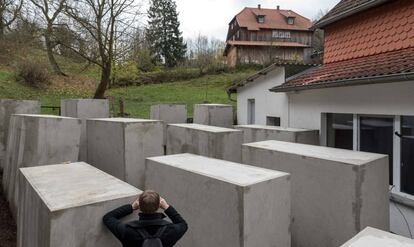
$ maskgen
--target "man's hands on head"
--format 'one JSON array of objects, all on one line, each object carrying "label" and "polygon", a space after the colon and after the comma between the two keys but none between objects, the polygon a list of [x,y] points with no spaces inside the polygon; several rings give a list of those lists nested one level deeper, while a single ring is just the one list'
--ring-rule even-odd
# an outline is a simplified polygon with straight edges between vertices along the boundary
[{"label": "man's hands on head", "polygon": [[133,211],[134,210],[138,210],[139,208],[139,198],[137,198],[132,204]]},{"label": "man's hands on head", "polygon": [[169,207],[169,206],[165,199],[161,197],[160,200],[160,208],[164,210],[168,209]]}]

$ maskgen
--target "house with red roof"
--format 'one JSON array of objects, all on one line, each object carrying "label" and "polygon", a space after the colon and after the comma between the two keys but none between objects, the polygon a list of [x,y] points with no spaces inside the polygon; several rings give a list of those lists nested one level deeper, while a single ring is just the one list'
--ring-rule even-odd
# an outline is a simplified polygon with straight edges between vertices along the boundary
[{"label": "house with red roof", "polygon": [[257,8],[245,8],[233,18],[229,24],[228,32],[224,54],[227,58],[227,63],[229,67],[234,67],[239,64],[268,64],[276,60],[281,61],[302,61],[310,58],[313,32],[311,29],[312,24],[310,20],[291,10],[284,10],[279,8],[271,9],[263,8],[259,4]]},{"label": "house with red roof", "polygon": [[[395,233],[412,238],[414,233],[414,0],[341,0],[333,9],[316,23],[314,27],[323,29],[325,33],[323,64],[318,66],[312,66],[302,72],[289,77],[282,76],[286,68],[277,67],[280,72],[274,72],[258,73],[254,80],[239,82],[228,88],[228,93],[237,92],[238,118],[239,124],[247,124],[248,116],[269,108],[268,103],[256,104],[252,107],[247,107],[250,102],[266,97],[273,99],[269,103],[278,102],[268,114],[279,118],[282,126],[295,128],[316,129],[320,131],[320,145],[338,148],[385,154],[389,155],[390,211],[390,230]],[[260,89],[261,79],[270,82],[273,96],[268,95],[268,89]]]}]

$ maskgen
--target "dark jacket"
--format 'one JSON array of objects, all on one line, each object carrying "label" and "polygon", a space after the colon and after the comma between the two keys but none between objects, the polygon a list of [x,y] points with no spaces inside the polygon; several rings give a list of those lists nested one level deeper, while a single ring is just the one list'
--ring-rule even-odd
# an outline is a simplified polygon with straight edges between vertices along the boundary
[{"label": "dark jacket", "polygon": [[106,214],[103,218],[103,222],[107,227],[120,241],[124,247],[138,247],[142,245],[143,239],[137,230],[138,229],[145,229],[150,235],[154,235],[160,227],[167,226],[160,238],[164,247],[171,247],[175,245],[178,240],[182,237],[187,230],[187,224],[177,211],[171,206],[164,213],[171,219],[172,223],[169,222],[163,219],[165,215],[161,213],[149,214],[139,214],[139,220],[132,221],[127,223],[122,223],[120,219],[134,212],[131,205],[124,205]]}]

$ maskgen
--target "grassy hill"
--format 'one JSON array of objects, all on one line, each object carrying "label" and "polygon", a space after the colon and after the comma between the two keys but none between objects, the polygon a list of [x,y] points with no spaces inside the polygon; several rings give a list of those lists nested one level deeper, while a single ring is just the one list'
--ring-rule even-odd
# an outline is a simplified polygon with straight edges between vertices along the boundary
[{"label": "grassy hill", "polygon": [[[115,113],[119,113],[119,101],[122,99],[125,103],[125,111],[132,117],[148,118],[149,114],[150,105],[161,103],[182,103],[187,105],[189,116],[191,116],[193,105],[197,103],[210,102],[219,103],[236,104],[228,99],[225,88],[234,81],[239,80],[253,73],[255,70],[244,70],[231,73],[225,73],[214,75],[206,75],[202,77],[190,80],[156,84],[109,89],[106,94],[111,102],[111,110]],[[83,73],[78,73],[81,69],[79,65],[73,66],[65,60],[63,68],[66,72],[72,70],[68,77],[53,77],[51,85],[46,89],[37,89],[24,85],[16,80],[13,70],[9,67],[0,67],[0,98],[25,99],[34,99],[42,101],[42,105],[51,106],[60,106],[60,99],[71,98],[88,98],[92,97],[96,83],[96,71],[89,70]],[[49,110],[44,110],[44,113],[53,113]]]}]

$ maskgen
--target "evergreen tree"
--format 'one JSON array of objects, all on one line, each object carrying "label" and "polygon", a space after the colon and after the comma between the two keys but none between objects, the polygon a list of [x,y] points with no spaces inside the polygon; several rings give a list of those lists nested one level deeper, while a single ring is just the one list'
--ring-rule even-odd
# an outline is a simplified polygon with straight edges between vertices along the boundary
[{"label": "evergreen tree", "polygon": [[173,67],[183,60],[185,56],[187,47],[183,40],[182,34],[179,29],[180,25],[178,18],[177,8],[176,3],[172,0],[151,0],[151,4],[148,15],[149,18],[147,32],[147,38],[149,42],[151,52],[155,62],[164,62],[167,67]]}]

